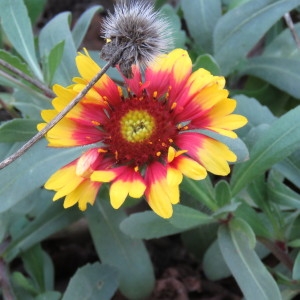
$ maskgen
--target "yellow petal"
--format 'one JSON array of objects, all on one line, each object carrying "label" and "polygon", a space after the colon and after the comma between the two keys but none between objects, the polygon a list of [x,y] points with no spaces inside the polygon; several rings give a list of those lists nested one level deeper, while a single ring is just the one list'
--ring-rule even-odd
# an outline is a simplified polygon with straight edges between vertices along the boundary
[{"label": "yellow petal", "polygon": [[236,161],[237,157],[226,145],[218,141],[211,139],[206,139],[203,143],[203,147],[198,153],[201,164],[210,172],[217,175],[222,175],[224,176],[229,174],[230,170],[229,166],[227,161],[232,162]]},{"label": "yellow petal", "polygon": [[232,130],[237,129],[245,125],[248,121],[244,116],[233,114],[232,114],[218,118],[216,118],[212,119],[211,123],[212,127],[220,127],[224,129],[230,129]]},{"label": "yellow petal", "polygon": [[142,197],[145,191],[146,187],[145,183],[140,180],[135,180],[130,183],[129,194],[130,196],[134,198],[138,198]]},{"label": "yellow petal", "polygon": [[117,209],[123,204],[125,200],[128,195],[130,187],[130,182],[128,182],[120,180],[116,180],[116,181],[112,183],[109,191],[110,199],[111,204],[113,208]]},{"label": "yellow petal", "polygon": [[173,212],[172,204],[177,204],[179,201],[179,189],[178,185],[172,186],[168,184],[166,179],[162,179],[151,184],[147,193],[147,200],[149,205],[155,213],[164,218],[169,218],[172,216]]},{"label": "yellow petal", "polygon": [[[201,90],[197,91],[193,97],[192,101],[197,103],[201,108],[203,110],[207,110],[211,108],[222,100],[227,99],[228,94],[228,90],[219,90],[218,86],[217,85],[213,85],[204,88]],[[190,95],[193,95],[192,90],[189,91]]]},{"label": "yellow petal", "polygon": [[102,69],[87,55],[85,55],[81,53],[80,52],[78,56],[76,56],[76,64],[79,72],[81,76],[82,77],[87,80],[89,81]]},{"label": "yellow petal", "polygon": [[180,171],[186,176],[195,180],[200,180],[204,179],[207,175],[206,169],[198,163],[192,159],[185,157],[180,157],[180,159],[177,166]]},{"label": "yellow petal", "polygon": [[99,185],[97,185],[89,180],[86,180],[80,184],[73,192],[67,195],[64,201],[64,208],[68,208],[78,203],[79,209],[82,211],[86,210],[87,206],[88,203],[93,204],[95,200],[96,196],[97,193],[99,189]]},{"label": "yellow petal", "polygon": [[105,182],[109,182],[115,179],[116,178],[118,174],[115,172],[111,170],[106,170],[102,171],[94,171],[90,178],[91,178],[92,181]]},{"label": "yellow petal", "polygon": [[219,90],[223,89],[225,85],[225,78],[220,76],[214,76],[208,71],[202,68],[200,68],[191,75],[189,79],[187,84],[190,85],[190,93],[193,94],[201,90],[205,87],[211,86],[212,85],[216,85]]},{"label": "yellow petal", "polygon": [[173,212],[172,205],[165,188],[164,189],[164,185],[159,182],[153,184],[150,188],[149,193],[147,197],[148,203],[152,210],[157,214],[163,218],[169,218],[172,216]]},{"label": "yellow petal", "polygon": [[167,181],[170,186],[178,185],[182,182],[183,176],[181,171],[177,170],[177,169],[172,167],[168,167],[167,172]]}]

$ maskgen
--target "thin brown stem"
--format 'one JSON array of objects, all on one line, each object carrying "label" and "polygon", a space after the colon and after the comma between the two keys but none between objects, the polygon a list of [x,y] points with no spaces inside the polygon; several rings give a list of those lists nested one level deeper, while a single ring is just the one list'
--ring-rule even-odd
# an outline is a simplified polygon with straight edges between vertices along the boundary
[{"label": "thin brown stem", "polygon": [[6,72],[5,72],[2,70],[0,70],[0,77],[2,77],[9,81],[9,82],[13,83],[17,86],[27,91],[27,92],[32,94],[39,98],[47,100],[49,100],[49,97],[41,93],[40,93],[36,90],[34,90],[27,85],[25,84],[21,81],[12,76]]},{"label": "thin brown stem", "polygon": [[30,83],[42,91],[47,97],[52,98],[55,96],[51,89],[50,89],[41,82],[40,81],[33,78],[24,73],[20,70],[14,67],[5,61],[1,59],[0,60],[0,65],[2,66],[16,75]]},{"label": "thin brown stem", "polygon": [[[81,100],[88,92],[99,79],[104,75],[111,65],[115,65],[113,57],[112,60],[107,63],[101,70],[100,72],[95,75],[95,76],[85,87],[68,105],[39,132],[12,155],[8,157],[0,163],[0,170],[7,166],[18,158],[22,155],[38,141],[51,129]],[[114,55],[117,56],[118,54]]]},{"label": "thin brown stem", "polygon": [[285,21],[290,30],[294,40],[298,48],[299,50],[300,48],[300,39],[295,29],[294,24],[291,17],[289,13],[285,13],[284,16]]},{"label": "thin brown stem", "polygon": [[259,241],[266,246],[277,259],[290,270],[293,270],[293,262],[291,258],[288,253],[279,247],[275,242],[265,238],[259,238]]}]

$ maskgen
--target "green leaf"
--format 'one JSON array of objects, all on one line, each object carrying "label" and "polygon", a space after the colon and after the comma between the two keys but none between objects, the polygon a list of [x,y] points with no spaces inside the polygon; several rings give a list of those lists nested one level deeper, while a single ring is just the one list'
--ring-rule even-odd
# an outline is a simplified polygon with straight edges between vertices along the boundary
[{"label": "green leaf", "polygon": [[45,8],[47,1],[48,0],[24,0],[24,2],[27,8],[30,20],[33,25],[36,23],[43,12]]},{"label": "green leaf", "polygon": [[219,245],[217,241],[216,239],[216,241],[212,243],[205,253],[203,259],[203,270],[207,278],[214,281],[222,279],[229,277],[231,273],[221,253]]},{"label": "green leaf", "polygon": [[62,57],[64,49],[65,41],[62,41],[56,45],[50,50],[49,55],[45,58],[43,59],[46,61],[45,64],[46,65],[45,68],[46,76],[46,81],[50,84],[53,80],[54,75],[58,67],[61,62]]},{"label": "green leaf", "polygon": [[114,266],[118,269],[120,276],[120,290],[128,299],[139,299],[147,297],[151,292],[154,286],[154,277],[153,268],[147,251],[142,241],[132,239],[124,234],[119,227],[120,223],[125,219],[126,215],[122,210],[114,210],[105,199],[98,200],[94,205],[95,206],[87,208],[86,215],[96,250],[102,262]]},{"label": "green leaf", "polygon": [[214,212],[212,215],[213,217],[221,220],[221,221],[228,218],[228,216],[232,215],[232,212],[235,212],[240,205],[242,203],[238,202],[234,202],[232,203],[231,203],[222,207],[215,211]]},{"label": "green leaf", "polygon": [[196,181],[186,177],[184,177],[182,183],[181,182],[180,188],[189,195],[191,196],[198,201],[203,204],[208,208],[213,211],[213,210],[218,209],[217,205],[215,201],[215,193],[210,179],[208,175],[205,179],[198,181]]},{"label": "green leaf", "polygon": [[200,68],[204,68],[209,71],[214,75],[221,75],[221,71],[219,66],[215,60],[211,55],[207,54],[202,54],[204,55],[199,55],[193,65],[193,71],[195,71],[199,69]]},{"label": "green leaf", "polygon": [[24,265],[25,270],[30,276],[34,282],[37,289],[41,294],[47,290],[52,290],[54,287],[54,268],[51,260],[48,254],[44,251],[42,249],[40,245],[36,245],[31,248],[21,255]]},{"label": "green leaf", "polygon": [[214,55],[221,67],[223,73],[227,75],[235,69],[241,60],[245,58],[250,50],[276,21],[287,12],[300,5],[300,0],[281,0],[277,1],[269,0],[252,0],[238,6],[221,17],[216,25],[214,33]]},{"label": "green leaf", "polygon": [[41,110],[46,109],[53,109],[53,107],[50,102],[48,97],[46,102],[45,99],[37,97],[33,97],[32,94],[26,92],[23,90],[19,89],[15,91],[13,95],[15,99],[14,103],[13,101],[13,106],[19,109],[22,113],[23,118],[36,120],[41,118]]},{"label": "green leaf", "polygon": [[300,188],[300,150],[296,151],[291,155],[287,158],[275,165],[274,168],[276,170],[282,174],[297,187]]},{"label": "green leaf", "polygon": [[185,231],[204,224],[209,224],[215,222],[213,218],[197,210],[178,204],[173,207],[174,211],[173,216],[169,219],[164,219],[149,211],[140,213],[136,213],[131,215],[121,222],[120,227],[122,231],[128,235],[133,238],[138,238],[147,239],[158,238],[171,235]]},{"label": "green leaf", "polygon": [[[81,147],[66,149],[56,149],[47,147],[47,142],[45,140],[38,142],[38,143],[13,163],[0,171],[0,180],[1,184],[0,189],[0,196],[1,198],[0,213],[7,210],[23,199],[37,188],[43,185],[50,176],[61,167],[65,165],[80,155],[86,148]],[[20,146],[20,144],[15,144],[7,155],[17,150]]]},{"label": "green leaf", "polygon": [[32,295],[36,295],[37,293],[37,291],[33,285],[32,281],[28,278],[25,277],[22,273],[18,272],[14,272],[11,277],[13,284],[18,286],[19,287],[20,287],[28,293]]},{"label": "green leaf", "polygon": [[190,34],[196,44],[201,46],[201,47],[205,52],[212,53],[213,48],[212,41],[213,31],[216,23],[221,16],[221,0],[209,0],[211,1],[203,0],[181,0],[181,5],[186,23]]},{"label": "green leaf", "polygon": [[181,21],[175,10],[171,5],[167,4],[165,4],[160,10],[161,15],[162,15],[167,18],[168,22],[169,22],[172,33],[172,34],[174,45],[171,45],[175,48],[185,48],[186,36],[186,35],[185,31],[181,30]]},{"label": "green leaf", "polygon": [[266,216],[264,214],[256,212],[253,208],[246,204],[242,203],[235,212],[235,216],[241,219],[242,219],[250,225],[256,236],[270,238],[272,237],[272,235],[268,229],[268,227],[265,220]]},{"label": "green leaf", "polygon": [[10,212],[0,213],[0,244],[6,236],[8,231],[8,226],[9,228],[10,223],[13,218],[12,214]]},{"label": "green leaf", "polygon": [[261,136],[255,144],[250,152],[250,160],[240,165],[236,165],[231,180],[232,192],[233,196],[254,179],[268,169],[274,164],[285,158],[298,148],[300,144],[300,130],[299,132],[300,121],[299,117],[300,111],[300,107],[297,107],[284,115],[274,122],[270,128]]},{"label": "green leaf", "polygon": [[240,233],[246,236],[250,249],[251,247],[253,250],[256,244],[256,238],[254,233],[252,229],[247,222],[246,223],[243,219],[235,217],[236,218],[231,219],[230,224],[230,228],[236,232],[236,233]]},{"label": "green leaf", "polygon": [[39,121],[35,120],[21,119],[15,119],[8,121],[0,125],[0,142],[4,142],[9,143],[21,141],[27,141],[37,133],[37,131],[36,127]]},{"label": "green leaf", "polygon": [[95,5],[86,10],[80,17],[77,21],[72,30],[72,34],[74,42],[76,49],[78,49],[79,48],[86,33],[88,29],[94,15],[99,12],[103,11],[103,7],[100,5]]},{"label": "green leaf", "polygon": [[229,222],[229,226],[225,225],[220,226],[218,234],[218,241],[221,252],[227,264],[244,295],[246,299],[254,299],[267,300],[271,299],[276,300],[281,300],[281,297],[279,289],[273,278],[250,245],[251,243],[244,233],[238,227],[232,226]]},{"label": "green leaf", "polygon": [[285,289],[281,292],[282,296],[282,300],[287,300],[296,299],[296,296],[299,295],[300,290],[298,289],[295,290],[294,288],[288,288],[286,289]]},{"label": "green leaf", "polygon": [[292,279],[295,280],[300,280],[300,252],[298,252],[298,253],[295,260],[292,273]]},{"label": "green leaf", "polygon": [[[272,40],[272,42],[265,47],[263,54],[263,56],[269,57],[273,57],[292,58],[299,59],[300,57],[300,53],[297,47],[295,47],[295,41],[291,32],[289,28],[288,28],[284,30],[279,34],[277,33],[276,37]],[[300,35],[300,24],[298,23],[299,24],[295,24],[294,29],[298,36]]]},{"label": "green leaf", "polygon": [[183,230],[187,230],[204,224],[208,224],[214,222],[214,219],[210,216],[202,212],[192,208],[182,205],[178,204],[174,206],[173,207],[173,211],[174,209],[173,215],[168,221],[174,226]]},{"label": "green leaf", "polygon": [[64,41],[64,49],[61,62],[55,73],[55,75],[53,79],[53,83],[57,83],[65,86],[70,84],[73,77],[78,75],[78,74],[75,62],[75,58],[77,54],[76,49],[70,29],[70,13],[66,12],[57,15],[49,22],[46,25],[40,32],[38,44],[41,57],[47,57],[55,46],[63,41]]},{"label": "green leaf", "polygon": [[65,293],[63,296],[62,300],[71,300],[78,299],[93,300],[97,299],[106,300],[110,300],[114,294],[117,289],[118,285],[118,274],[117,269],[113,267],[108,265],[102,265],[97,262],[93,264],[88,264],[78,269],[75,274],[71,279],[69,283]]},{"label": "green leaf", "polygon": [[216,194],[216,200],[220,208],[230,203],[232,197],[230,187],[227,181],[223,180],[221,180],[216,184],[215,188]]},{"label": "green leaf", "polygon": [[45,211],[21,230],[15,235],[13,240],[5,251],[4,255],[5,261],[10,261],[16,257],[21,252],[25,251],[51,235],[71,224],[77,220],[82,216],[80,212],[77,207],[65,210],[62,206],[61,202],[57,203],[54,203]]},{"label": "green leaf", "polygon": [[60,300],[61,298],[61,294],[59,292],[55,291],[46,291],[46,292],[41,294],[34,298],[34,300]]},{"label": "green leaf", "polygon": [[228,10],[230,10],[240,5],[249,1],[252,1],[250,0],[230,0],[229,3]]},{"label": "green leaf", "polygon": [[42,81],[42,74],[36,57],[34,43],[34,39],[30,21],[26,7],[22,0],[0,0],[0,10],[1,26],[7,37],[15,49],[23,58],[29,65],[35,75]]},{"label": "green leaf", "polygon": [[255,98],[251,98],[244,95],[237,95],[233,97],[237,100],[237,107],[234,113],[240,114],[248,118],[248,123],[242,128],[237,131],[239,136],[246,136],[250,130],[262,124],[269,124],[273,123],[276,119],[269,109],[269,108],[260,104]]},{"label": "green leaf", "polygon": [[267,187],[268,187],[268,197],[271,201],[281,205],[284,207],[300,209],[300,195],[291,189],[280,180],[274,174],[274,172],[270,172],[269,179]]},{"label": "green leaf", "polygon": [[245,65],[239,71],[243,74],[251,75],[262,79],[270,83],[275,86],[279,89],[285,92],[298,99],[300,99],[300,86],[293,83],[300,81],[300,76],[299,72],[300,64],[300,59],[280,57],[272,57],[262,56],[260,57],[256,57],[249,59]]},{"label": "green leaf", "polygon": [[167,220],[162,218],[155,214],[151,211],[147,211],[145,212],[132,214],[128,217],[123,220],[120,225],[121,230],[127,235],[133,238],[146,239],[158,238],[167,236],[179,233],[183,231],[181,228],[178,228],[173,225]]},{"label": "green leaf", "polygon": [[20,59],[20,57],[13,55],[13,54],[2,49],[0,49],[0,58],[19,70],[28,75],[32,75],[30,70],[26,64]]}]

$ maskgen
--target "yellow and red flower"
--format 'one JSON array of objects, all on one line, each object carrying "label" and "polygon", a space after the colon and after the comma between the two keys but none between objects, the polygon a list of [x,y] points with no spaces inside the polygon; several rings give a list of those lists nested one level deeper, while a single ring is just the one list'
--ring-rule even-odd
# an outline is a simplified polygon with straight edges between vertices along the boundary
[{"label": "yellow and red flower", "polygon": [[[232,114],[236,106],[236,101],[228,98],[228,91],[224,89],[225,81],[223,77],[214,76],[204,69],[200,69],[192,73],[192,63],[186,51],[178,48],[169,54],[160,56],[142,75],[137,67],[133,66],[133,79],[124,78],[127,90],[123,91],[106,74],[101,78],[75,108],[70,111],[47,135],[50,147],[68,147],[91,144],[96,145],[76,160],[70,163],[52,175],[45,185],[47,189],[56,190],[54,201],[65,196],[64,207],[69,207],[78,203],[80,209],[85,210],[88,203],[92,204],[102,183],[110,182],[109,194],[112,206],[119,209],[128,195],[135,198],[145,197],[153,211],[163,218],[172,217],[172,204],[179,203],[179,186],[184,175],[196,180],[204,179],[207,175],[207,171],[219,175],[227,175],[230,171],[228,163],[236,161],[236,155],[224,144],[206,135],[198,130],[208,130],[233,138],[237,137],[233,130],[245,126],[247,119],[240,115]],[[48,122],[69,103],[101,69],[86,52],[76,57],[76,63],[81,77],[73,79],[74,84],[65,88],[56,84],[54,90],[57,96],[52,102],[54,109],[41,112],[43,119]],[[37,129],[42,129],[46,123],[41,123]]]}]

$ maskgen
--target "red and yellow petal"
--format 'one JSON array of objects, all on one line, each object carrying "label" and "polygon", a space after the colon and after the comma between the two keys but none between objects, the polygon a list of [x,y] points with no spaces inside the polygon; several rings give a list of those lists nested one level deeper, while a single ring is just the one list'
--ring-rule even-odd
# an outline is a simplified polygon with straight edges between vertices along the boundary
[{"label": "red and yellow petal", "polygon": [[227,99],[228,95],[228,90],[220,90],[217,84],[212,84],[214,85],[207,86],[201,90],[195,93],[191,93],[188,88],[183,91],[180,95],[177,100],[177,105],[173,113],[176,115],[176,121],[180,122],[193,119],[198,117],[199,118],[215,105],[223,100]]},{"label": "red and yellow petal", "polygon": [[146,185],[140,173],[131,168],[127,167],[127,170],[124,170],[116,180],[111,184],[109,192],[111,204],[113,208],[118,209],[124,202],[128,195],[133,198],[138,198],[142,197],[146,189]]},{"label": "red and yellow petal", "polygon": [[228,162],[235,162],[237,158],[235,154],[224,144],[216,140],[202,134],[198,133],[190,132],[186,132],[186,133],[179,135],[176,141],[177,145],[181,148],[188,150],[188,155],[197,161],[208,171],[214,174],[224,176],[229,174],[230,170]]},{"label": "red and yellow petal", "polygon": [[80,210],[85,210],[88,203],[93,204],[95,200],[98,191],[102,184],[98,182],[92,182],[89,178],[90,174],[93,172],[93,168],[99,158],[97,154],[97,149],[90,149],[79,158],[73,161],[60,169],[49,178],[44,187],[47,189],[57,191],[52,201],[55,201],[65,196],[64,204],[64,208],[70,207],[78,203]]},{"label": "red and yellow petal", "polygon": [[[59,127],[58,125],[54,126],[51,130],[47,132],[46,136],[49,143],[48,146],[55,147],[70,147],[74,146],[81,145],[81,141],[75,140],[73,136],[72,129],[75,130],[77,126],[76,123],[70,120],[66,119],[62,119],[59,123]],[[45,121],[51,120],[57,115],[56,111],[52,110],[44,110],[43,112],[42,110],[42,115]],[[37,130],[42,130],[47,124],[45,123],[41,123],[37,125]]]},{"label": "red and yellow petal", "polygon": [[[70,119],[66,117],[64,118],[56,125],[50,130],[47,132],[46,136],[49,142],[48,146],[55,147],[70,147],[75,146],[86,145],[98,142],[103,139],[103,133],[96,126],[100,124],[97,120],[93,121],[94,117],[100,120],[104,117],[94,109],[93,112],[88,113],[84,121],[84,112],[82,116],[83,117],[77,116],[80,119]],[[47,122],[51,121],[57,114],[57,111],[53,110],[44,110],[41,114],[43,119]],[[38,130],[40,130],[46,126],[46,123],[40,123],[37,127]]]},{"label": "red and yellow petal", "polygon": [[85,177],[86,178],[90,177],[91,173],[96,169],[101,162],[103,157],[99,154],[99,150],[97,148],[93,148],[88,150],[84,153],[77,159],[75,172],[77,176]]},{"label": "red and yellow petal", "polygon": [[156,59],[152,65],[146,70],[145,75],[146,82],[149,82],[149,87],[148,85],[147,90],[150,96],[160,97],[169,90],[170,86],[172,87],[170,93],[170,100],[172,100],[183,87],[187,79],[191,73],[192,67],[192,62],[186,50],[180,49],[176,49],[166,55],[163,55]]},{"label": "red and yellow petal", "polygon": [[167,168],[158,162],[155,162],[150,165],[147,168],[145,180],[147,187],[145,193],[147,201],[149,205],[155,213],[164,218],[169,218],[172,216],[173,212],[172,204],[177,204],[179,201],[179,189],[178,185],[169,185],[167,179]]},{"label": "red and yellow petal", "polygon": [[170,147],[168,153],[168,157],[167,176],[167,180],[170,185],[179,185],[182,180],[184,175],[195,180],[202,180],[207,176],[207,172],[205,168],[194,160],[184,155],[188,151],[184,150],[177,151],[172,147]]},{"label": "red and yellow petal", "polygon": [[[93,86],[93,90],[94,90],[102,96],[104,100],[109,99],[110,104],[115,104],[121,101],[120,95],[121,91],[114,82],[110,79],[108,75],[104,74],[98,82]],[[81,83],[85,85],[86,84],[91,81],[91,80],[101,69],[93,60],[88,54],[85,49],[85,54],[81,53],[76,57],[76,64],[81,77],[85,80],[81,80]]]}]

